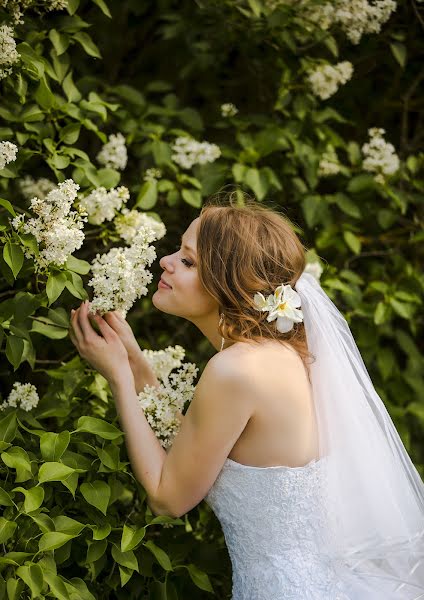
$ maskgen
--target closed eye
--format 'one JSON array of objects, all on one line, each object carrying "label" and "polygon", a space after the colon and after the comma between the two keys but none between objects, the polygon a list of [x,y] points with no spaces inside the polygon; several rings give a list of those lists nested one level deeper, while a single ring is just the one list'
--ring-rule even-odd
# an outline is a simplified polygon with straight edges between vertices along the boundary
[{"label": "closed eye", "polygon": [[[182,258],[181,261],[187,268],[189,268],[193,266],[193,263],[184,258]],[[180,247],[177,243],[176,247],[177,251]]]}]

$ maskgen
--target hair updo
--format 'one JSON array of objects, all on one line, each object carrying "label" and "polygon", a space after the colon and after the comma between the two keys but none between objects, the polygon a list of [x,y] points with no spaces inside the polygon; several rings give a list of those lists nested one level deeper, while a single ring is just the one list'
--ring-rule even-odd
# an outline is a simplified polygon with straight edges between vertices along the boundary
[{"label": "hair updo", "polygon": [[309,374],[308,362],[313,356],[308,350],[304,322],[294,323],[291,331],[284,333],[278,332],[275,321],[267,322],[268,313],[259,311],[254,306],[253,297],[256,292],[260,292],[266,297],[282,284],[289,284],[294,288],[306,265],[305,248],[297,236],[289,219],[274,209],[260,204],[239,189],[210,197],[201,208],[197,233],[198,277],[209,294],[215,298],[224,317],[218,331],[224,338],[235,341],[251,340],[257,342],[265,338],[276,340],[284,345],[290,345],[300,356]]}]

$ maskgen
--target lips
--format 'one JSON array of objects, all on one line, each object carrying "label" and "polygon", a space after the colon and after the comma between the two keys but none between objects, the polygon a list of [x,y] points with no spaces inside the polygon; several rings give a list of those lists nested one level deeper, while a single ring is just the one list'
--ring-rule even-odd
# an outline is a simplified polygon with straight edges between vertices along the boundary
[{"label": "lips", "polygon": [[172,289],[172,285],[171,287],[161,276],[160,281],[171,289]]}]

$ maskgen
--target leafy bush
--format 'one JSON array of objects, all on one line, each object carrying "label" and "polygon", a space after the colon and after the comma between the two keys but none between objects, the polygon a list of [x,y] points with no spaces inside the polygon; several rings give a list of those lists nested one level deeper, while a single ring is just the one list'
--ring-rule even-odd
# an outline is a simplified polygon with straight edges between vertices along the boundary
[{"label": "leafy bush", "polygon": [[[0,2],[4,39],[8,39],[9,54],[1,63],[0,141],[17,145],[15,160],[10,146],[1,146],[0,253],[0,303],[1,399],[6,401],[15,381],[34,383],[41,400],[30,412],[14,406],[5,409],[0,422],[1,468],[0,503],[4,508],[0,531],[4,552],[0,560],[0,595],[11,600],[30,597],[84,598],[189,598],[230,597],[230,566],[219,524],[204,502],[182,519],[152,518],[142,486],[133,478],[107,383],[79,359],[68,338],[70,308],[87,297],[90,266],[96,254],[125,243],[116,224],[126,209],[116,209],[114,218],[84,225],[84,241],[63,264],[36,270],[36,258],[41,250],[33,233],[22,233],[11,224],[34,216],[28,201],[35,195],[44,196],[59,183],[72,178],[85,198],[103,186],[107,191],[123,185],[129,189],[128,207],[165,223],[168,233],[157,245],[158,256],[171,252],[184,227],[195,217],[205,198],[231,183],[248,192],[288,213],[309,251],[307,259],[325,264],[321,284],[347,317],[375,385],[420,473],[424,475],[423,432],[424,413],[422,339],[422,204],[424,156],[421,150],[423,108],[418,92],[423,76],[422,7],[402,0],[394,12],[388,7],[379,33],[366,32],[366,14],[356,14],[356,29],[326,12],[327,3],[314,1],[230,0],[141,3],[136,1],[72,0],[65,2]],[[205,338],[175,317],[158,315],[147,296],[135,305],[129,317],[142,348],[159,348],[177,343],[190,349],[187,357],[202,368],[214,352]],[[22,24],[16,15],[23,5]]]}]

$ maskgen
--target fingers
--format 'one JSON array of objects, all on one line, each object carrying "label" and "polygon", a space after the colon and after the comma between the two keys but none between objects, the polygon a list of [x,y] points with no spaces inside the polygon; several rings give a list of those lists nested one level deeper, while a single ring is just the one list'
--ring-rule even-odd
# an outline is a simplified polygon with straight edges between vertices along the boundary
[{"label": "fingers", "polygon": [[94,314],[93,318],[98,325],[98,326],[103,337],[107,343],[108,343],[112,342],[114,338],[115,332],[107,322],[100,315]]}]

